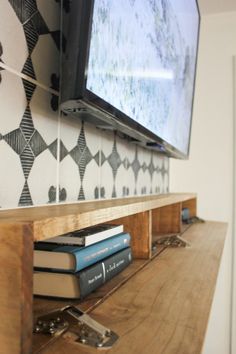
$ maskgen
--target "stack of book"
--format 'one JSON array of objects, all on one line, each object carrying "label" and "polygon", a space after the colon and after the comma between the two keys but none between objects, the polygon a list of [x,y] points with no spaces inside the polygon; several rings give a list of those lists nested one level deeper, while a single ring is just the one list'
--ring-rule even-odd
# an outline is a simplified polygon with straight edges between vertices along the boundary
[{"label": "stack of book", "polygon": [[123,231],[123,225],[119,225],[103,224],[45,240],[46,241],[35,242],[34,247],[34,276],[33,278],[35,295],[69,298],[83,298],[100,286],[112,278],[128,266],[132,260],[132,255],[130,245],[130,235]]}]

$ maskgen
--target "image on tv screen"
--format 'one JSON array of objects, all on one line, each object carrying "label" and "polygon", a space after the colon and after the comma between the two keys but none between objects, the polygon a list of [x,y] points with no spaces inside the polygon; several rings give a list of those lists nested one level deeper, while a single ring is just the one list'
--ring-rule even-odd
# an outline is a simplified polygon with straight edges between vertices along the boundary
[{"label": "image on tv screen", "polygon": [[125,114],[183,153],[188,155],[189,139],[191,125],[192,105],[194,86],[198,36],[199,18],[196,0],[95,0],[93,17],[86,86],[87,89]]}]

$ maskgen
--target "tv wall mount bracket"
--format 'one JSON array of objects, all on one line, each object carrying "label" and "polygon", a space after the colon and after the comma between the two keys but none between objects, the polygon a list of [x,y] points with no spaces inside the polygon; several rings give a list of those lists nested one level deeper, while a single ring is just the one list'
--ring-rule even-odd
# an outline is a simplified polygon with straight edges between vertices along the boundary
[{"label": "tv wall mount bracket", "polygon": [[66,307],[39,317],[38,318],[34,326],[34,333],[49,336],[55,339],[63,334],[63,335],[67,340],[86,345],[98,348],[105,349],[110,349],[117,340],[119,338],[117,334],[112,331],[99,323],[93,319],[87,314],[77,308],[73,306],[66,306]]}]

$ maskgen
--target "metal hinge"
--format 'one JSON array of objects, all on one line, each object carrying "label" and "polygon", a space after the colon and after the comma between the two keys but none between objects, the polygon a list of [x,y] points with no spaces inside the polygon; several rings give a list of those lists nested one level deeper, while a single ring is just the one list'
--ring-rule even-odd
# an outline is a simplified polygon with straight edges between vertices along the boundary
[{"label": "metal hinge", "polygon": [[60,310],[52,312],[43,316],[40,316],[35,324],[34,329],[34,333],[39,333],[48,335],[53,336],[58,336],[65,333],[67,338],[69,338],[75,342],[94,347],[99,348],[111,348],[118,338],[118,335],[109,329],[102,325],[80,310],[73,306],[68,306]]},{"label": "metal hinge", "polygon": [[175,235],[167,235],[159,237],[155,240],[155,245],[162,245],[172,247],[189,247],[190,245],[191,244],[179,235],[173,234]]}]

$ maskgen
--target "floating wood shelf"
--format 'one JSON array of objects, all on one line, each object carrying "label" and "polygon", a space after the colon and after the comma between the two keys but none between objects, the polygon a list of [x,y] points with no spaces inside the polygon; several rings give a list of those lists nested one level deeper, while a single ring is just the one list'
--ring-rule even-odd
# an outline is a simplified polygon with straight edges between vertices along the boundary
[{"label": "floating wood shelf", "polygon": [[[32,291],[33,267],[33,242],[41,240],[86,227],[107,222],[124,224],[124,230],[131,234],[131,243],[134,259],[133,264],[82,302],[77,302],[82,310],[91,312],[93,317],[117,332],[121,337],[110,353],[162,353],[164,348],[168,348],[167,353],[200,353],[212,300],[226,232],[226,225],[218,223],[205,223],[192,226],[183,234],[192,244],[191,248],[175,249],[160,247],[154,251],[152,245],[152,235],[175,233],[181,234],[185,230],[181,221],[181,210],[185,207],[189,208],[190,216],[197,216],[197,200],[195,194],[167,194],[162,195],[84,202],[0,211],[0,238],[1,244],[0,253],[1,271],[0,284],[1,288],[0,299],[0,307],[2,318],[0,325],[0,343],[4,354],[37,352],[41,342],[37,338],[32,345],[32,334],[33,312],[36,316],[66,305],[65,301],[54,301],[37,298],[33,302]],[[68,343],[65,338],[61,338],[52,345],[46,346],[42,353],[96,353],[78,345]]]}]

